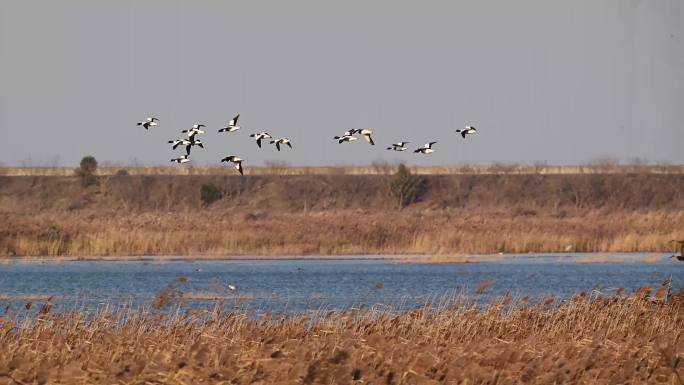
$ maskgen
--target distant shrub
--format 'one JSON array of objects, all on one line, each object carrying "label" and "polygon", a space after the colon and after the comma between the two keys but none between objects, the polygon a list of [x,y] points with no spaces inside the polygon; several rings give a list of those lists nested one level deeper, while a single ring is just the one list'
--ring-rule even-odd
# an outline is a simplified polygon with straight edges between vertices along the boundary
[{"label": "distant shrub", "polygon": [[120,177],[129,176],[129,172],[125,169],[119,169],[114,175]]},{"label": "distant shrub", "polygon": [[81,182],[84,187],[89,186],[96,183],[97,180],[94,174],[97,168],[97,161],[92,155],[88,155],[83,157],[80,163],[80,167],[76,171],[77,176],[81,177]]},{"label": "distant shrub", "polygon": [[388,185],[390,196],[396,200],[399,208],[405,207],[417,201],[426,191],[426,184],[423,178],[412,174],[408,168],[403,163],[398,166],[397,172],[390,177]]},{"label": "distant shrub", "polygon": [[208,205],[220,199],[222,194],[221,190],[218,186],[208,183],[210,184],[203,184],[201,187],[201,199],[204,205]]},{"label": "distant shrub", "polygon": [[80,163],[80,168],[83,173],[94,174],[96,170],[98,165],[97,161],[93,156],[89,155],[83,157]]}]

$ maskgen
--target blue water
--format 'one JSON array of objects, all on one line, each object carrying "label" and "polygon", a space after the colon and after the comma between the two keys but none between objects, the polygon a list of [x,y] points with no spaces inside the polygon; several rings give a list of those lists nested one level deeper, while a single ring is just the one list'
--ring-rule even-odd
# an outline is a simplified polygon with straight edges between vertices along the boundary
[{"label": "blue water", "polygon": [[[393,260],[291,260],[277,261],[235,260],[205,261],[78,261],[62,262],[48,259],[30,262],[13,261],[0,265],[0,315],[9,304],[12,311],[23,310],[25,303],[31,302],[39,307],[47,296],[53,296],[53,311],[63,311],[75,308],[91,311],[101,306],[149,307],[158,293],[170,284],[172,290],[184,296],[170,302],[167,308],[208,308],[218,303],[224,307],[238,306],[252,310],[296,313],[317,310],[339,310],[361,305],[391,306],[400,309],[410,309],[428,302],[457,295],[477,301],[484,301],[508,292],[518,298],[526,296],[533,300],[547,296],[566,297],[582,292],[597,290],[606,295],[612,294],[617,287],[630,291],[645,285],[659,286],[662,281],[671,276],[673,290],[684,288],[684,263],[663,256],[660,261],[647,263],[632,261],[617,263],[579,263],[581,255],[504,256],[491,262],[438,264],[401,263]],[[482,294],[474,293],[478,284],[487,280],[493,283]],[[235,285],[238,290],[228,291],[228,284]]]}]

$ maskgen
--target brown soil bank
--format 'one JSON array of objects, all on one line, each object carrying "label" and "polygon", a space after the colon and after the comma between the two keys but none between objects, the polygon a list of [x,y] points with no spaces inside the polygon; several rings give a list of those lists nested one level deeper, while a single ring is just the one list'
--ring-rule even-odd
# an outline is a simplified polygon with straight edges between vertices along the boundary
[{"label": "brown soil bank", "polygon": [[396,187],[395,177],[386,175],[268,175],[239,177],[222,175],[174,176],[102,176],[86,182],[76,177],[26,176],[0,177],[0,255],[211,255],[216,256],[235,255],[399,253],[464,253],[574,251],[670,251],[669,239],[684,239],[684,174],[564,174],[560,175],[450,175],[416,176],[408,201]]},{"label": "brown soil bank", "polygon": [[[684,379],[684,295],[667,295],[663,286],[651,297],[647,288],[630,297],[589,298],[582,294],[556,305],[550,300],[540,304],[514,303],[505,298],[481,310],[469,305],[456,303],[436,309],[426,308],[397,316],[388,312],[367,311],[286,317],[263,316],[256,318],[241,312],[201,312],[171,317],[146,313],[123,314],[100,313],[92,319],[75,312],[64,315],[41,314],[20,322],[10,316],[0,318],[0,384],[110,384],[114,383],[213,384],[528,384],[680,384]],[[43,305],[43,314],[50,309]]]}]

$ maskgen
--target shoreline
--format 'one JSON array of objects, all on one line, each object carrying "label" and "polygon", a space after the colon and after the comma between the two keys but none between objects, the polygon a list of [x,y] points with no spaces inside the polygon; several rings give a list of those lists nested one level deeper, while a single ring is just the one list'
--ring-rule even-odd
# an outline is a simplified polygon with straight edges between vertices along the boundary
[{"label": "shoreline", "polygon": [[[466,263],[491,262],[523,259],[533,259],[588,258],[583,262],[589,262],[592,257],[607,259],[596,262],[626,262],[633,261],[637,262],[645,260],[656,261],[656,257],[665,260],[671,254],[657,251],[637,252],[541,252],[518,253],[452,254],[447,255],[437,254],[375,254],[315,255],[264,255],[208,256],[204,255],[192,256],[169,255],[121,256],[90,256],[86,257],[76,256],[0,256],[0,264],[8,262],[28,263],[33,262],[176,262],[246,261],[257,262],[320,261],[394,261],[402,263]],[[636,259],[641,256],[642,260]]]}]

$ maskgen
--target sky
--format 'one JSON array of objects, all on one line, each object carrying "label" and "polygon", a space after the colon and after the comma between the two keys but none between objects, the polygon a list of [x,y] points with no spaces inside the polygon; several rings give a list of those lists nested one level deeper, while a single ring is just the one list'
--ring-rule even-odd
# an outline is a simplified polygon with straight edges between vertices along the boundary
[{"label": "sky", "polygon": [[[522,163],[579,164],[607,158],[629,162],[635,159],[684,164],[684,0],[589,0],[355,1],[88,1],[8,1],[0,2],[0,131],[4,144],[0,157],[3,166],[73,166],[85,155],[94,155],[102,165],[165,165],[182,150],[173,151],[166,141],[184,136],[179,131],[196,123],[206,124],[205,149],[192,149],[193,164],[211,166],[227,155],[238,155],[254,165],[276,162],[307,166],[406,162],[418,165],[484,164],[498,162]],[[258,148],[248,134],[261,131],[292,139],[293,149]],[[363,141],[339,144],[331,138],[351,128],[372,127],[375,147]],[[386,146],[399,140],[411,141],[411,149],[429,141],[439,141],[431,155],[385,151]],[[224,135],[216,132],[239,112],[241,131]],[[159,125],[147,131],[134,124],[150,115],[160,118]],[[477,134],[464,140],[454,131],[469,124],[478,128]]]}]

